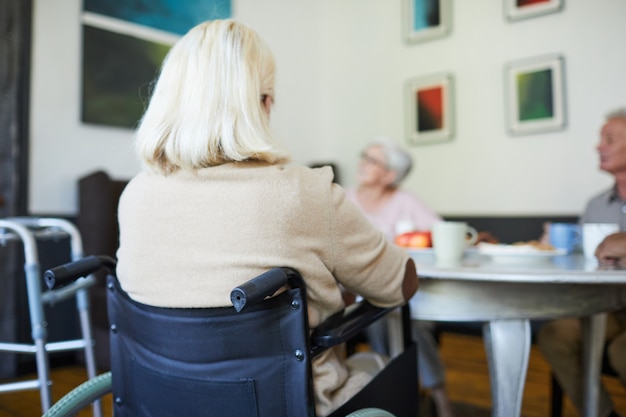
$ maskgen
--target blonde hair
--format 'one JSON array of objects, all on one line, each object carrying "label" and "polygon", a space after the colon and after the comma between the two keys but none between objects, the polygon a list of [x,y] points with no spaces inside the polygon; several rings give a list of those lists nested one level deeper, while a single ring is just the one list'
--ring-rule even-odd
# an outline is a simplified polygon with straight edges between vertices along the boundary
[{"label": "blonde hair", "polygon": [[140,159],[147,168],[165,175],[181,169],[192,170],[218,165],[232,161],[254,160],[275,163],[288,160],[288,153],[274,138],[269,125],[269,111],[264,108],[264,100],[267,95],[273,100],[274,90],[275,62],[271,51],[255,31],[232,19],[205,22],[194,27],[174,45],[165,58],[149,104],[137,130],[135,146]]}]

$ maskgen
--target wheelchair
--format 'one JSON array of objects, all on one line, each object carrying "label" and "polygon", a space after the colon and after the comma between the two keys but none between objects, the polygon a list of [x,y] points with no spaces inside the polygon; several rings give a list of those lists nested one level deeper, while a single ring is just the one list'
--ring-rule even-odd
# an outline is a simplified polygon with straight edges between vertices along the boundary
[{"label": "wheelchair", "polygon": [[[130,299],[120,286],[115,275],[115,260],[105,256],[90,256],[46,271],[44,278],[49,289],[57,288],[105,267],[107,271],[108,306],[111,340],[111,370],[80,385],[55,404],[43,417],[72,416],[95,400],[112,392],[114,416],[119,417],[165,416],[300,417],[315,417],[311,360],[326,349],[347,341],[395,308],[377,308],[363,301],[328,319],[313,331],[309,329],[304,281],[297,271],[289,268],[274,268],[232,290],[231,297],[232,307],[208,308],[164,308],[145,305]],[[377,374],[367,386],[332,413],[329,417],[415,417],[418,413],[417,347],[411,339],[409,306],[405,305],[402,310],[405,349]],[[286,286],[286,291],[274,296],[277,290]]]}]

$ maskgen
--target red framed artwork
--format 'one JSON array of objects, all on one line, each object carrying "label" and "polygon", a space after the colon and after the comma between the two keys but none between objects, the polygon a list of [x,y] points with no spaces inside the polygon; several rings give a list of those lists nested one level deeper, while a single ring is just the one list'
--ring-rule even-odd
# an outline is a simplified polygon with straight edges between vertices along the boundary
[{"label": "red framed artwork", "polygon": [[504,0],[505,4],[505,16],[510,21],[515,21],[561,11],[564,5],[564,0]]},{"label": "red framed artwork", "polygon": [[453,77],[449,74],[440,74],[413,78],[407,81],[405,88],[405,98],[406,110],[405,117],[407,141],[413,145],[426,144],[450,140],[454,135],[453,112]]}]

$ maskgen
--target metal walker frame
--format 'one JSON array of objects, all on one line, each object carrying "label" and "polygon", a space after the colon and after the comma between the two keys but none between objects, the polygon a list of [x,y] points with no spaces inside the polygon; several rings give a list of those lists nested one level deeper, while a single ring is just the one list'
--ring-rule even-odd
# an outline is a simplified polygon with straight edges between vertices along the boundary
[{"label": "metal walker frame", "polygon": [[[70,237],[71,257],[73,261],[80,259],[84,256],[81,236],[75,225],[66,220],[54,218],[13,217],[0,220],[0,245],[7,240],[21,240],[23,244],[25,260],[24,268],[33,343],[0,343],[0,352],[10,352],[24,354],[34,354],[36,358],[37,379],[18,382],[11,382],[0,384],[0,393],[39,389],[42,409],[44,413],[50,408],[52,403],[50,387],[52,383],[50,379],[49,353],[56,352],[80,350],[84,351],[88,379],[94,378],[97,374],[94,351],[94,344],[89,309],[88,288],[96,283],[95,277],[90,275],[64,287],[46,292],[42,292],[42,279],[37,250],[36,238],[44,236]],[[75,296],[79,315],[82,338],[78,339],[53,342],[47,342],[48,336],[44,305],[50,305],[67,299]],[[94,404],[93,412],[95,417],[101,417],[102,413],[99,402]]]}]

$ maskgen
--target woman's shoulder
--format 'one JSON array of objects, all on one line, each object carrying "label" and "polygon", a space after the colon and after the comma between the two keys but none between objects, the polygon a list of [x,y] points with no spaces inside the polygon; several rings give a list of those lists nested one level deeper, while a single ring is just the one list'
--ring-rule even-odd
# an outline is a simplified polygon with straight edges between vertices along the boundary
[{"label": "woman's shoulder", "polygon": [[179,171],[165,176],[147,171],[142,171],[130,180],[126,188],[135,192],[146,191],[156,188],[166,189],[171,188],[181,189],[192,188],[209,184],[217,184],[216,180],[225,180],[221,183],[239,184],[257,187],[261,183],[285,189],[297,187],[304,191],[313,190],[329,189],[333,181],[333,173],[330,167],[312,168],[302,165],[290,164],[232,163],[202,169],[195,172]]},{"label": "woman's shoulder", "polygon": [[131,190],[135,190],[140,189],[149,188],[162,181],[165,177],[161,174],[159,174],[144,170],[142,170],[130,179],[124,188],[124,191],[127,192]]},{"label": "woman's shoulder", "polygon": [[284,171],[285,176],[296,177],[304,183],[312,185],[316,184],[322,186],[326,186],[331,185],[335,176],[331,167],[327,166],[312,168],[304,165],[294,164],[279,166],[279,170]]},{"label": "woman's shoulder", "polygon": [[283,167],[299,173],[304,176],[310,176],[316,178],[322,178],[325,180],[332,180],[334,175],[333,172],[332,167],[329,166],[311,167],[305,165],[297,164],[288,164]]},{"label": "woman's shoulder", "polygon": [[423,216],[427,214],[433,218],[437,218],[439,217],[431,207],[421,198],[415,194],[409,191],[403,190],[398,190],[395,196],[392,204],[399,210],[407,210],[412,211],[421,216]]},{"label": "woman's shoulder", "polygon": [[405,203],[425,205],[422,199],[414,193],[410,191],[402,189],[397,189],[394,195],[394,200]]}]

